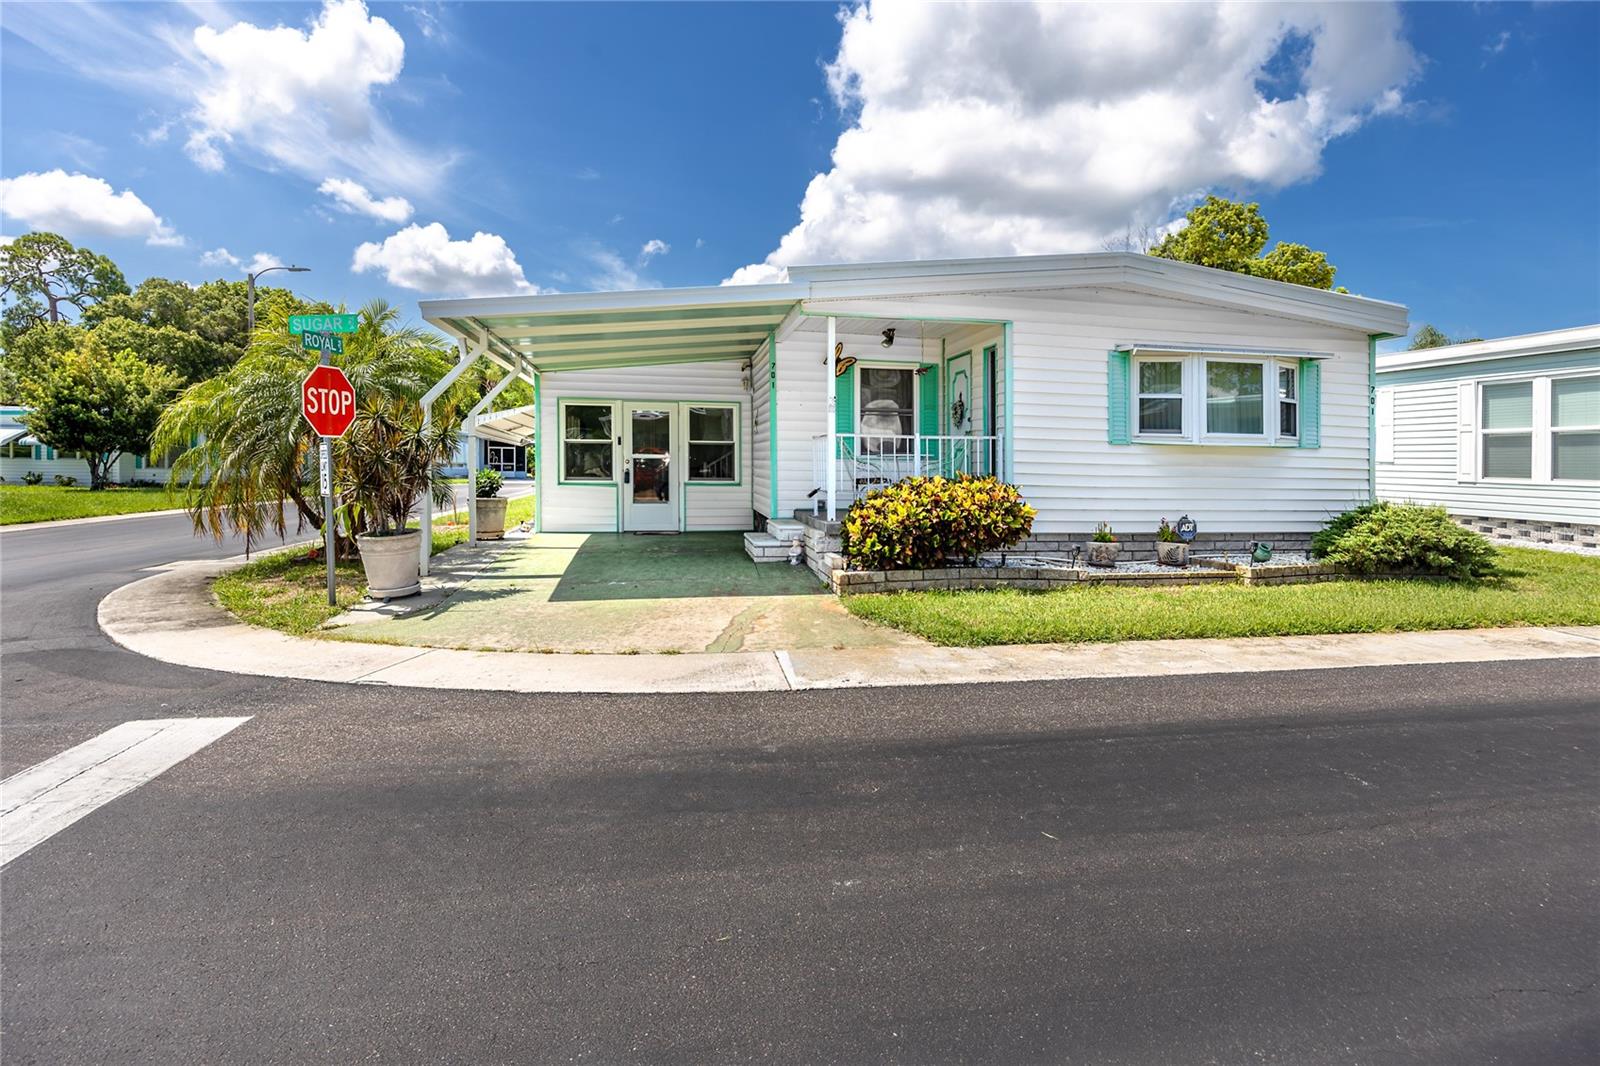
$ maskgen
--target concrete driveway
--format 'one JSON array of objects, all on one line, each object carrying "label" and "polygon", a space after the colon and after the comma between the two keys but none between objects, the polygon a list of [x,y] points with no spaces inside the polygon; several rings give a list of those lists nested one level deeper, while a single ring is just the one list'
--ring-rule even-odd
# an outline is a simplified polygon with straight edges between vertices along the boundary
[{"label": "concrete driveway", "polygon": [[854,618],[804,567],[753,563],[744,553],[739,533],[691,533],[656,536],[625,534],[539,534],[506,549],[473,578],[441,602],[395,618],[344,625],[336,631],[343,638],[482,650],[621,653],[765,651],[796,648],[857,648],[923,644],[919,639]]}]

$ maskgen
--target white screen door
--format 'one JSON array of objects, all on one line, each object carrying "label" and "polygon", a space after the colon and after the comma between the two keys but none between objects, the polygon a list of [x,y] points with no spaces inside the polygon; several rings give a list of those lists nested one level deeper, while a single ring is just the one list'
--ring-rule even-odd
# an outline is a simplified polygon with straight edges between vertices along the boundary
[{"label": "white screen door", "polygon": [[662,405],[658,407],[629,405],[626,409],[625,460],[623,475],[624,530],[629,531],[675,531],[679,529],[678,516],[677,485],[672,463],[675,405]]}]

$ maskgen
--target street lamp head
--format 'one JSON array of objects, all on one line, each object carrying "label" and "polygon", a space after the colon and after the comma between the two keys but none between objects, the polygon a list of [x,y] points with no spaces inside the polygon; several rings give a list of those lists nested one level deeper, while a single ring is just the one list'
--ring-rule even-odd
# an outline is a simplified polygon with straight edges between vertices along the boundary
[{"label": "street lamp head", "polygon": [[291,265],[283,269],[285,269],[291,272],[309,272],[311,268],[295,265]]}]

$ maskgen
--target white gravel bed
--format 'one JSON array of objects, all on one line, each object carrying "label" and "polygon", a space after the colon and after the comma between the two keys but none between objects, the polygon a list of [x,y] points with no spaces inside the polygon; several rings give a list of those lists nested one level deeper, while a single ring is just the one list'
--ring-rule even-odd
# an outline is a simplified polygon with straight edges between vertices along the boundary
[{"label": "white gravel bed", "polygon": [[1318,562],[1304,552],[1274,551],[1270,559],[1264,563],[1256,563],[1248,552],[1232,552],[1210,553],[1194,556],[1195,559],[1204,559],[1221,561],[1236,565],[1257,566],[1297,566]]}]

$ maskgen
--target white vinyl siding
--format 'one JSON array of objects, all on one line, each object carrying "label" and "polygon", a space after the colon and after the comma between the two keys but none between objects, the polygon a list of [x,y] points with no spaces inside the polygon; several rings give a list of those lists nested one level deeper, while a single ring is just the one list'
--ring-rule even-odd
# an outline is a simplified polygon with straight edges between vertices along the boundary
[{"label": "white vinyl siding", "polygon": [[[1310,532],[1330,517],[1368,499],[1368,339],[1363,332],[1167,297],[1106,288],[829,302],[829,309],[883,318],[927,316],[1011,321],[1013,427],[1014,480],[1039,514],[1033,526],[1038,533],[1089,533],[1101,520],[1125,530],[1154,530],[1162,516],[1189,513],[1205,532]],[[1107,351],[1159,343],[1199,347],[1329,353],[1321,362],[1321,447],[1112,445],[1107,441]],[[825,398],[819,343],[815,359],[814,396]],[[810,473],[803,451],[794,450],[791,461]],[[820,412],[804,435],[825,430]],[[947,344],[950,355],[964,349]]]},{"label": "white vinyl siding", "polygon": [[[1554,479],[1553,431],[1537,428],[1553,422],[1552,383],[1594,375],[1600,368],[1600,353],[1590,353],[1589,366],[1560,366],[1552,370],[1539,369],[1549,357],[1535,357],[1524,362],[1527,368],[1519,372],[1506,360],[1489,375],[1466,363],[1455,371],[1429,372],[1427,380],[1406,380],[1404,372],[1380,376],[1380,408],[1393,408],[1393,455],[1380,455],[1377,476],[1379,498],[1440,504],[1455,514],[1579,524],[1600,524],[1600,486],[1591,481]],[[1481,425],[1483,385],[1531,382],[1533,477],[1514,479],[1492,479],[1481,470],[1483,439],[1494,432]]]},{"label": "white vinyl siding", "polygon": [[[732,361],[647,366],[629,369],[546,372],[541,382],[542,455],[535,456],[540,468],[541,527],[548,532],[612,532],[620,530],[617,484],[560,484],[561,425],[557,411],[563,401],[594,400],[617,402],[619,413],[625,401],[684,403],[677,413],[679,439],[686,439],[688,403],[726,401],[737,405],[739,479],[736,484],[698,484],[685,480],[686,463],[674,463],[675,486],[681,497],[682,527],[687,530],[747,530],[752,526],[750,396],[743,384],[742,364]],[[620,476],[622,466],[619,458],[613,466]],[[614,432],[620,432],[620,422],[614,424]]]}]

